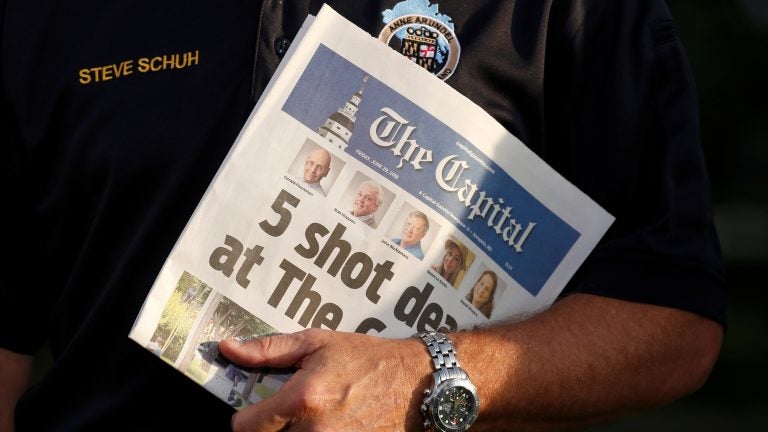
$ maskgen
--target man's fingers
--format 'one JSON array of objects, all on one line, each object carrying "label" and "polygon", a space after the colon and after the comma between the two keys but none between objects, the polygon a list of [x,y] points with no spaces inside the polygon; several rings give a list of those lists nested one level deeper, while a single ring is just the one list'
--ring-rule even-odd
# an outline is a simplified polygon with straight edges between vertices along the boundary
[{"label": "man's fingers", "polygon": [[254,405],[249,406],[233,415],[231,424],[233,432],[274,432],[283,430],[290,420],[289,415],[292,408],[282,400],[280,392]]},{"label": "man's fingers", "polygon": [[323,338],[321,332],[317,330],[308,330],[297,333],[262,337],[244,342],[233,339],[224,340],[220,342],[219,347],[222,354],[230,360],[241,366],[252,367],[258,367],[267,366],[281,368],[286,368],[296,365],[303,357],[314,352],[321,343]]},{"label": "man's fingers", "polygon": [[[315,430],[322,417],[330,415],[337,409],[343,397],[327,380],[317,378],[303,370],[299,370],[273,395],[240,411],[233,416],[232,423],[234,431],[254,431],[258,432],[267,431],[284,431],[297,432]],[[337,425],[332,430],[351,430]]]}]

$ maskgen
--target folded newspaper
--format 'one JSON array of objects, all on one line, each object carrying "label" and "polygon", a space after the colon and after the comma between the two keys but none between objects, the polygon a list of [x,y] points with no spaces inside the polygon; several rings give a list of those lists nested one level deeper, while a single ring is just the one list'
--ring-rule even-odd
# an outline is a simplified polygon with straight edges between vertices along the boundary
[{"label": "folded newspaper", "polygon": [[290,376],[290,370],[241,370],[218,355],[217,341],[227,338],[249,338],[270,333],[298,331],[309,327],[401,337],[432,328],[466,329],[536,313],[550,306],[614,219],[540,159],[484,111],[431,74],[324,6],[315,19],[309,18],[241,132],[161,270],[130,333],[131,338],[234,407],[241,408],[273,394]]}]

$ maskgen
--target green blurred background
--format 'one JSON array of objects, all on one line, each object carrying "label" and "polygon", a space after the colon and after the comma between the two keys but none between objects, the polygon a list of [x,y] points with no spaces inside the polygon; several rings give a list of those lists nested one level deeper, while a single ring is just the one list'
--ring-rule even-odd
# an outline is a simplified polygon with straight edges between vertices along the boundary
[{"label": "green blurred background", "polygon": [[768,353],[768,314],[764,309],[768,304],[766,275],[768,268],[768,83],[768,0],[668,0],[681,39],[687,50],[699,90],[703,143],[711,180],[716,222],[726,263],[728,282],[729,324],[720,358],[707,384],[698,392],[671,405],[607,426],[596,428],[594,432],[669,431],[768,431]]},{"label": "green blurred background", "polygon": [[[766,305],[766,271],[768,267],[768,83],[768,0],[667,0],[677,24],[679,35],[687,50],[698,86],[701,105],[702,139],[711,179],[716,221],[726,262],[729,286],[729,327],[720,358],[708,382],[700,391],[673,404],[609,425],[596,428],[592,432],[675,431],[768,431],[768,370],[768,314],[762,310]],[[38,357],[38,375],[50,363],[45,353]]]}]

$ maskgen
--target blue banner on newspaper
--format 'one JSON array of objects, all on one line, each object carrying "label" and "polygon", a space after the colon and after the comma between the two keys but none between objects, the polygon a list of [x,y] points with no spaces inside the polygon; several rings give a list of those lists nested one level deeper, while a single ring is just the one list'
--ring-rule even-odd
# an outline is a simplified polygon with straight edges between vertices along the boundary
[{"label": "blue banner on newspaper", "polygon": [[579,237],[579,233],[546,207],[474,145],[429,113],[321,44],[283,107],[284,111],[340,148],[380,173],[395,185],[421,201],[451,222],[473,243],[476,252],[482,252],[491,258],[528,292],[536,296],[560,262]]}]

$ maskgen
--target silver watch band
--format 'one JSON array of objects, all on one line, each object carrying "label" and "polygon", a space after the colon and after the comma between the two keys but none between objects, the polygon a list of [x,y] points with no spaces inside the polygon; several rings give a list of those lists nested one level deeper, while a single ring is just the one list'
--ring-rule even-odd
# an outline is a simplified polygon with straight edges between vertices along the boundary
[{"label": "silver watch band", "polygon": [[450,379],[468,379],[466,372],[462,368],[456,356],[456,350],[450,339],[443,332],[422,332],[417,335],[426,345],[433,362],[434,370],[433,375],[435,385]]}]

